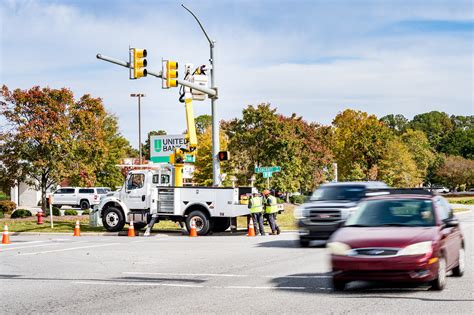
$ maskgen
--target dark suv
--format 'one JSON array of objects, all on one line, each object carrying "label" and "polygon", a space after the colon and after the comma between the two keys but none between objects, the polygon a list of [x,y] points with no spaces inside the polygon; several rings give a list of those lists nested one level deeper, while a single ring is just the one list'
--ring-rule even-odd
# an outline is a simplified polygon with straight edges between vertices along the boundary
[{"label": "dark suv", "polygon": [[389,187],[385,183],[373,181],[367,182],[337,182],[324,184],[317,188],[307,202],[302,205],[295,210],[295,216],[298,221],[300,241],[301,246],[305,247],[309,246],[311,240],[327,240],[345,221],[357,208],[359,201],[366,196],[368,190],[385,188]]}]

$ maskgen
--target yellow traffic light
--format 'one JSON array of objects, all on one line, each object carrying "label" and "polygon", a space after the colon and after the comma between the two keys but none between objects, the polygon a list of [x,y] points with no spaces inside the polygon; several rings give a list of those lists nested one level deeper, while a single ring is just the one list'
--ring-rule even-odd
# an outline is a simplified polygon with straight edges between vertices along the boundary
[{"label": "yellow traffic light", "polygon": [[177,87],[177,82],[176,78],[178,77],[178,62],[174,61],[167,60],[163,60],[162,65],[162,70],[163,88]]},{"label": "yellow traffic light", "polygon": [[142,49],[132,48],[133,62],[133,74],[132,79],[136,79],[147,76],[147,71],[145,68],[147,65],[147,60],[145,59],[147,56],[147,51],[146,49]]}]

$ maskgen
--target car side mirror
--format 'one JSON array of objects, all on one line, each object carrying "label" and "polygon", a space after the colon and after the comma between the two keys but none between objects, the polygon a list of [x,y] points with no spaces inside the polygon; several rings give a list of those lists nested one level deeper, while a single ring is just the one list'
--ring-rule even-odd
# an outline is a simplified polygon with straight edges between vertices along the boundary
[{"label": "car side mirror", "polygon": [[450,228],[459,226],[459,220],[456,218],[449,218],[451,219],[444,220],[444,227],[446,228]]}]

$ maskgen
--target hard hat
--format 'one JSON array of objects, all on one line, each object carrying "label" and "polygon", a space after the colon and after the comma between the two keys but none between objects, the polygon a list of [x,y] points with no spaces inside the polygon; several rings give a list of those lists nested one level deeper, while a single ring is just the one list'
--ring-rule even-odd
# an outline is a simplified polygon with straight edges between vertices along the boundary
[{"label": "hard hat", "polygon": [[269,194],[271,192],[268,190],[264,190],[263,193],[265,195]]}]

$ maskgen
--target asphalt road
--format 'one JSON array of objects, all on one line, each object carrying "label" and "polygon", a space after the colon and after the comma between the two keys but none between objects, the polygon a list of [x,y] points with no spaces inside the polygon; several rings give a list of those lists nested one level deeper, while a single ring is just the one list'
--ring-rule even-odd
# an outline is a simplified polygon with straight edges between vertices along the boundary
[{"label": "asphalt road", "polygon": [[56,235],[28,236],[11,236],[12,244],[0,246],[0,305],[2,314],[49,313],[181,313],[185,314],[208,313],[237,313],[241,314],[262,313],[312,314],[319,313],[343,313],[380,314],[397,313],[420,314],[472,314],[474,309],[473,236],[474,217],[472,213],[460,215],[467,242],[467,270],[463,278],[449,277],[447,287],[443,292],[428,291],[427,287],[396,287],[364,282],[352,283],[345,292],[333,292],[331,288],[328,257],[323,247],[299,248],[296,242],[297,234],[249,238],[242,235],[223,235],[193,238],[177,235],[154,235],[149,238],[132,238],[112,236],[88,236],[76,237]]}]

